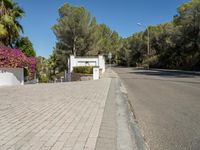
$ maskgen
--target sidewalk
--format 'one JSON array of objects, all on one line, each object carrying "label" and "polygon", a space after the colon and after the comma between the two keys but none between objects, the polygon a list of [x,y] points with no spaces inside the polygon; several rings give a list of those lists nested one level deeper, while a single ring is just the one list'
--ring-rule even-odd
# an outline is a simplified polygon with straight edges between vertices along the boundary
[{"label": "sidewalk", "polygon": [[8,87],[1,87],[0,90],[0,150],[73,150],[94,150],[99,132],[107,96],[111,80],[110,78],[105,78],[95,81],[89,81],[65,83],[53,84],[44,84]]},{"label": "sidewalk", "polygon": [[118,150],[137,150],[136,144],[131,134],[132,130],[130,126],[130,111],[128,107],[128,101],[126,97],[125,90],[116,73],[109,69],[108,68],[102,79],[93,81],[74,82],[50,84],[42,84],[21,86],[9,87],[0,87],[0,150]]}]

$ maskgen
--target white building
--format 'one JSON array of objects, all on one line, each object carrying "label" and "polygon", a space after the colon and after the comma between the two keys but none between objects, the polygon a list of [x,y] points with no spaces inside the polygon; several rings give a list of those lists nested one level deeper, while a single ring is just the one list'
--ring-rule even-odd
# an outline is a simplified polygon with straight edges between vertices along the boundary
[{"label": "white building", "polygon": [[102,75],[105,71],[105,60],[104,56],[100,55],[96,57],[74,57],[72,54],[68,60],[68,74],[70,77],[67,78],[71,78],[71,76],[70,74],[73,72],[73,68],[79,66],[91,66],[95,67],[93,69],[93,78],[94,80],[99,79],[101,73]]},{"label": "white building", "polygon": [[100,55],[96,57],[75,57],[72,55],[71,55],[68,61],[68,64],[69,72],[72,72],[73,71],[73,67],[80,66],[90,66],[99,67],[99,69],[103,74],[105,71],[105,58],[101,55]]}]

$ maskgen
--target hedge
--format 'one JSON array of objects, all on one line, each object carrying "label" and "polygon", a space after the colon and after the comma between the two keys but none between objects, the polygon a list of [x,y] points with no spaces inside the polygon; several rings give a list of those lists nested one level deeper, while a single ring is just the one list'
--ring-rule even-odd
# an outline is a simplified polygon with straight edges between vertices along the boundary
[{"label": "hedge", "polygon": [[73,67],[73,73],[77,73],[88,74],[93,74],[93,67],[91,66],[80,66],[76,67]]}]

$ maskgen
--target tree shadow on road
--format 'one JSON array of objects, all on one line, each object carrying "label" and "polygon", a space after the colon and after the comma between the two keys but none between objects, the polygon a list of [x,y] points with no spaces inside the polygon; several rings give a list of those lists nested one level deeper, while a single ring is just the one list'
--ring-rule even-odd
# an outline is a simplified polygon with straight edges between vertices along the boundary
[{"label": "tree shadow on road", "polygon": [[157,76],[163,77],[182,78],[194,78],[198,76],[199,78],[200,76],[200,74],[198,74],[194,72],[185,72],[181,71],[167,70],[149,69],[151,70],[137,69],[133,68],[134,71],[129,72],[129,73],[133,73],[139,75]]},{"label": "tree shadow on road", "polygon": [[[172,82],[187,83],[200,85],[200,73],[193,72],[189,72],[173,70],[155,69],[134,68],[126,67],[113,67],[114,71],[118,74],[121,79],[130,80],[128,79],[143,80],[155,80],[167,82],[169,81]],[[136,75],[140,75],[138,76],[134,76],[134,74]],[[186,79],[190,79],[191,80],[186,80]],[[133,75],[133,76],[131,75],[132,73]]]}]

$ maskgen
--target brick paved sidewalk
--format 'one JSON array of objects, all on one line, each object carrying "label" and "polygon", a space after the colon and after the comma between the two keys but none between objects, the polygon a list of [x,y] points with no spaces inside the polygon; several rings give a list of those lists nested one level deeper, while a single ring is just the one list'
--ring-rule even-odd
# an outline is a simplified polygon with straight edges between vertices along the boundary
[{"label": "brick paved sidewalk", "polygon": [[53,84],[46,84],[30,85],[14,87],[1,87],[0,90],[0,150],[73,150],[94,150],[102,119],[107,95],[111,80],[112,79],[106,78],[95,81],[91,81],[67,83]]}]

